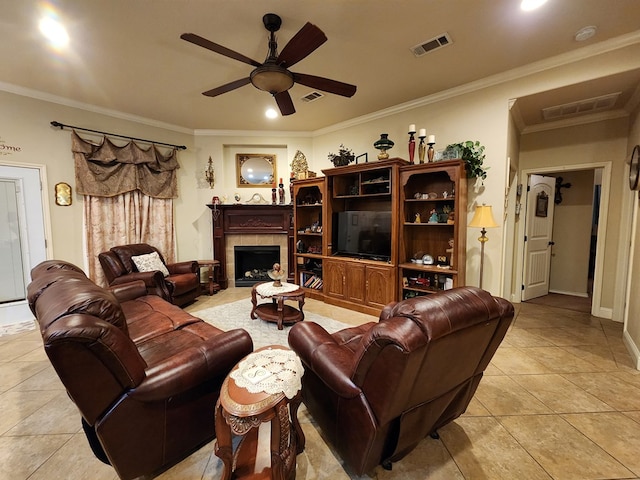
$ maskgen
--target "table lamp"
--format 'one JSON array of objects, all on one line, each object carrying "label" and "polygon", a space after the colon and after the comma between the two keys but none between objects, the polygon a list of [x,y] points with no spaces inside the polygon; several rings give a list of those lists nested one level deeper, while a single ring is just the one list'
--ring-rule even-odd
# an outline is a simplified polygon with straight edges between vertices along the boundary
[{"label": "table lamp", "polygon": [[470,227],[481,228],[481,235],[478,239],[481,243],[481,253],[479,287],[482,288],[483,278],[484,250],[485,243],[489,240],[486,234],[486,228],[494,228],[499,226],[495,221],[492,212],[492,206],[483,204],[482,206],[477,206],[473,217],[468,226]]}]

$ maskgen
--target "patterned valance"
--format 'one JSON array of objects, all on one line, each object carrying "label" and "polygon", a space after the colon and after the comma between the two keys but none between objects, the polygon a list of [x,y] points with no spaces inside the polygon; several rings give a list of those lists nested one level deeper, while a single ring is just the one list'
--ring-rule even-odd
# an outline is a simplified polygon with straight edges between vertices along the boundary
[{"label": "patterned valance", "polygon": [[173,149],[165,156],[153,145],[145,150],[132,141],[123,146],[116,146],[105,136],[100,146],[80,138],[74,130],[72,136],[72,150],[75,164],[76,190],[79,194],[104,197],[112,197],[128,192],[138,190],[149,197],[166,199],[177,198],[177,170],[179,166],[177,159],[177,150]]}]

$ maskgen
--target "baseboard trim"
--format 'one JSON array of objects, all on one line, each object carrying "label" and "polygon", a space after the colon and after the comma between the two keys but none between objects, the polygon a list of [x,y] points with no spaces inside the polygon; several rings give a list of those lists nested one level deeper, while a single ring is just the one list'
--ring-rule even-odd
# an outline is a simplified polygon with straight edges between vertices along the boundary
[{"label": "baseboard trim", "polygon": [[638,370],[640,370],[640,350],[626,330],[623,333],[623,341],[634,361],[635,367]]}]

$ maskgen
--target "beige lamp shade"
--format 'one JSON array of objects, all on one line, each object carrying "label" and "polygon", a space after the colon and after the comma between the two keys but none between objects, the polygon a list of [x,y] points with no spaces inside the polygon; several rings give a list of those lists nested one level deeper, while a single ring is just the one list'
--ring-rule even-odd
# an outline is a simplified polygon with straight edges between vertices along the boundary
[{"label": "beige lamp shade", "polygon": [[468,226],[470,227],[483,228],[492,228],[500,226],[496,222],[493,216],[492,211],[492,206],[484,204],[480,206],[477,206],[473,217],[471,221]]}]

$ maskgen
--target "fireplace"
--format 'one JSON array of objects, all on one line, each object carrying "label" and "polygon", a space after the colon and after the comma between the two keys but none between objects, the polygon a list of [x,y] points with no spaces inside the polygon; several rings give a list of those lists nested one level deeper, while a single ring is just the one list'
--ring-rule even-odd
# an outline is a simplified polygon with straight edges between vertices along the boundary
[{"label": "fireplace", "polygon": [[[223,289],[230,285],[234,286],[236,275],[234,246],[279,246],[279,261],[284,269],[288,274],[288,281],[293,282],[293,269],[295,248],[293,242],[294,235],[293,226],[293,205],[243,204],[211,204],[207,206],[212,210],[214,258],[220,262],[220,266],[216,269],[217,281]],[[270,269],[274,262],[270,262]]]},{"label": "fireplace", "polygon": [[268,271],[272,269],[274,263],[280,263],[280,247],[277,245],[255,245],[253,246],[234,246],[235,284],[236,287],[251,286],[256,283],[269,280]]}]

